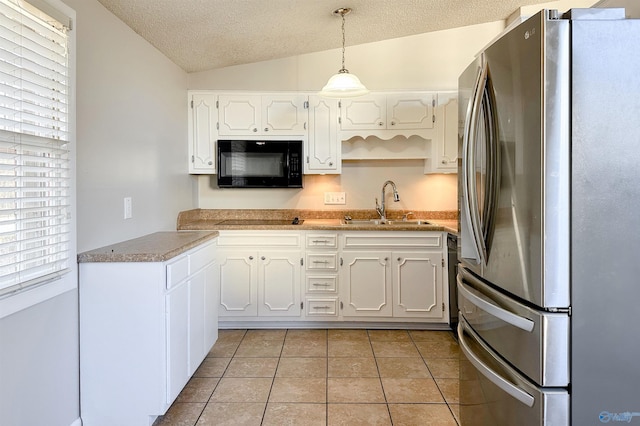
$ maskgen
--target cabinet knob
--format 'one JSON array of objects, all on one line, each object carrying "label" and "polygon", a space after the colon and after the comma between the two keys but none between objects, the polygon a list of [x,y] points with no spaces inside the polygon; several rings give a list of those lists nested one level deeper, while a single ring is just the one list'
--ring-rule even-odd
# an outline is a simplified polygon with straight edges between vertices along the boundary
[{"label": "cabinet knob", "polygon": [[210,161],[209,160],[208,165],[212,165],[213,163],[214,162]]},{"label": "cabinet knob", "polygon": [[329,166],[333,166],[333,162],[329,162]]},{"label": "cabinet knob", "polygon": [[257,128],[253,128],[252,132],[253,130],[253,132],[257,132]]},{"label": "cabinet knob", "polygon": [[391,124],[393,126],[396,124],[395,121],[392,121]]},{"label": "cabinet knob", "polygon": [[385,257],[384,260],[385,262],[388,261],[388,257]]},{"label": "cabinet knob", "polygon": [[253,260],[253,256],[249,256],[249,260]]},{"label": "cabinet knob", "polygon": [[399,258],[398,256],[397,261],[400,262],[401,260],[400,256]]},{"label": "cabinet knob", "polygon": [[384,123],[383,122],[379,122],[378,124],[379,126],[383,126]]},{"label": "cabinet knob", "polygon": [[264,261],[266,259],[265,256],[262,256],[261,259],[262,260]]},{"label": "cabinet knob", "polygon": [[268,130],[270,129],[265,127],[264,130],[266,132],[270,131]]}]

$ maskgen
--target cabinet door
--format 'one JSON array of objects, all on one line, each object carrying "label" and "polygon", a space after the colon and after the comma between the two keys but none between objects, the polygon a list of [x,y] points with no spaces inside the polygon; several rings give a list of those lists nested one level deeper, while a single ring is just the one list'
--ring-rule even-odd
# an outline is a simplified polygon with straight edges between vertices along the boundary
[{"label": "cabinet door", "polygon": [[432,144],[432,158],[430,170],[427,171],[438,173],[457,173],[458,161],[458,104],[457,93],[438,94],[438,104],[436,108],[436,137]]},{"label": "cabinet door", "polygon": [[192,94],[191,99],[188,117],[189,121],[188,125],[189,141],[189,173],[194,174],[216,174],[216,169],[215,158],[216,154],[217,128],[216,130],[217,120],[216,98],[214,94]]},{"label": "cabinet door", "polygon": [[191,375],[189,371],[189,320],[188,303],[189,299],[188,284],[185,282],[172,289],[166,296],[166,326],[167,334],[166,338],[167,350],[167,388],[166,403],[171,404],[186,384]]},{"label": "cabinet door", "polygon": [[249,135],[261,133],[261,97],[258,95],[245,95],[236,94],[232,95],[220,95],[218,99],[219,104],[218,113],[218,117],[219,127],[218,132],[220,136]]},{"label": "cabinet door", "polygon": [[219,267],[216,261],[207,266],[204,271],[205,281],[205,313],[204,317],[205,323],[204,327],[205,357],[208,352],[215,343],[218,337],[218,315],[220,299]]},{"label": "cabinet door", "polygon": [[206,355],[208,350],[205,346],[205,308],[206,274],[204,269],[191,276],[189,282],[189,375],[193,374]]},{"label": "cabinet door", "polygon": [[300,306],[301,268],[301,253],[297,251],[284,251],[278,252],[268,251],[260,254],[259,265],[259,303],[258,314],[270,316],[300,316],[301,310]]},{"label": "cabinet door", "polygon": [[392,260],[394,299],[393,317],[414,317],[438,319],[444,318],[445,309],[443,296],[442,267],[443,256],[441,252],[424,253],[412,252],[392,252]]},{"label": "cabinet door", "polygon": [[262,132],[266,135],[302,135],[306,134],[307,110],[305,107],[306,95],[295,95],[268,95],[262,96]]},{"label": "cabinet door", "polygon": [[338,120],[339,112],[337,100],[323,98],[318,96],[309,96],[309,119],[307,161],[307,173],[337,174],[341,172],[341,148],[338,136]]},{"label": "cabinet door", "polygon": [[392,315],[392,309],[391,296],[392,298],[390,259],[391,253],[385,252],[344,252],[342,256],[341,277],[340,275],[343,316],[364,316],[387,317]]},{"label": "cabinet door", "polygon": [[220,274],[219,272],[220,290],[220,316],[257,316],[257,276],[256,255],[254,252],[240,251],[225,251],[220,252],[219,262]]},{"label": "cabinet door", "polygon": [[352,99],[344,99],[340,101],[341,130],[375,129],[386,129],[386,95],[368,95]]},{"label": "cabinet door", "polygon": [[386,119],[388,129],[429,129],[434,127],[434,114],[435,94],[415,93],[417,94],[400,94],[387,96]]}]

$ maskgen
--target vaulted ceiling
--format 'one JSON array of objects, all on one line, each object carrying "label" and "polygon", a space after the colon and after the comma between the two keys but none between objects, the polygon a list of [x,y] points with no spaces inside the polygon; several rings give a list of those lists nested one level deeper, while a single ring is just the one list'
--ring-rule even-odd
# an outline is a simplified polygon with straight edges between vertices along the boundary
[{"label": "vaulted ceiling", "polygon": [[339,48],[342,42],[341,19],[332,13],[336,8],[349,7],[353,10],[346,18],[346,42],[347,46],[505,19],[521,6],[544,3],[544,0],[97,0],[140,35],[188,73]]}]

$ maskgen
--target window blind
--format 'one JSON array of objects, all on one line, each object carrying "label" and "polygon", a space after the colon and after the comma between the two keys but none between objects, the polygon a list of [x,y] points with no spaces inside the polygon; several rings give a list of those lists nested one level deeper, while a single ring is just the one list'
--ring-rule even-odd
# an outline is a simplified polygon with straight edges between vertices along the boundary
[{"label": "window blind", "polygon": [[69,63],[67,27],[22,0],[0,0],[0,296],[44,282],[65,272],[70,263],[71,201],[71,165],[69,139]]}]

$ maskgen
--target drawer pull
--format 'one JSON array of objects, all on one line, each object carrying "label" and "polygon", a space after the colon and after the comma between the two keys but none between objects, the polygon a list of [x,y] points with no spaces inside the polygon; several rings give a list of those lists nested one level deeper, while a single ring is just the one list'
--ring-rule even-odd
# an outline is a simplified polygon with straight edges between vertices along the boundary
[{"label": "drawer pull", "polygon": [[318,264],[325,264],[325,265],[329,263],[329,261],[325,260],[319,261],[321,260],[315,260],[311,263]]},{"label": "drawer pull", "polygon": [[324,310],[329,309],[332,307],[328,306],[314,306],[313,309],[318,310]]},{"label": "drawer pull", "polygon": [[314,286],[328,287],[332,284],[326,283],[313,283]]},{"label": "drawer pull", "polygon": [[328,240],[312,240],[312,243],[316,244],[320,243],[327,244],[331,241]]}]

